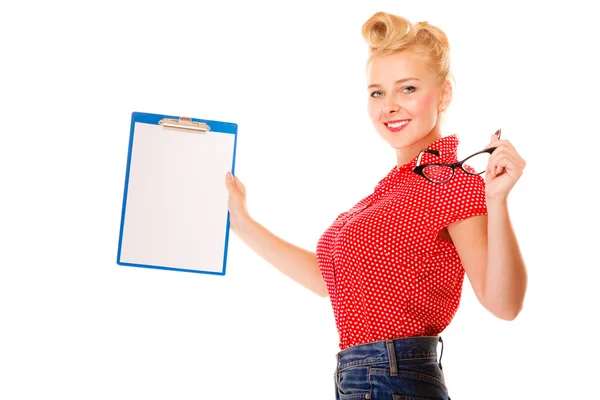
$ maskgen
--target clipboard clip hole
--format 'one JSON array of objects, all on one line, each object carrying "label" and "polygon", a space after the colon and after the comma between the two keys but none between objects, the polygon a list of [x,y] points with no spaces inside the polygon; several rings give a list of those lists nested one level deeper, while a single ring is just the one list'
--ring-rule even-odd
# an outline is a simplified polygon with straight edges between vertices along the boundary
[{"label": "clipboard clip hole", "polygon": [[202,122],[195,122],[189,117],[180,117],[179,120],[170,118],[164,118],[159,121],[159,124],[165,128],[187,131],[191,131],[201,133],[205,133],[209,131],[211,127],[207,124]]}]

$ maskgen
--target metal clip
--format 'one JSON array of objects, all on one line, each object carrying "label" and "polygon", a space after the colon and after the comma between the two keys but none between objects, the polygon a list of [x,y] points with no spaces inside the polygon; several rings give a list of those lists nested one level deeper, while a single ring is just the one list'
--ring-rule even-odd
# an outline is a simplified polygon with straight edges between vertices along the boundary
[{"label": "metal clip", "polygon": [[166,128],[176,129],[186,131],[194,131],[198,132],[205,133],[210,130],[210,126],[208,124],[201,122],[194,122],[191,118],[187,117],[180,117],[179,120],[175,119],[165,118],[160,120],[159,123],[162,126]]}]

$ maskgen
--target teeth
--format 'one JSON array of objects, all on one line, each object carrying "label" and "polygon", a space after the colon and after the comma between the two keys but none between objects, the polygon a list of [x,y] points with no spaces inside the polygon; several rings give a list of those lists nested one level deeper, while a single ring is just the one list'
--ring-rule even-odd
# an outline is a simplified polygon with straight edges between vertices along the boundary
[{"label": "teeth", "polygon": [[408,120],[404,120],[406,121],[402,121],[393,123],[387,123],[388,127],[393,128],[397,128],[407,124],[410,121]]}]

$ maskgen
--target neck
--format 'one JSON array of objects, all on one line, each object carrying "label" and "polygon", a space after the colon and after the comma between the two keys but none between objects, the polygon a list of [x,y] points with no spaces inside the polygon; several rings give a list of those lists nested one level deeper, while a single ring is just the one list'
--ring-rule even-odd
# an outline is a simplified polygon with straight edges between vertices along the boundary
[{"label": "neck", "polygon": [[430,133],[418,141],[406,147],[401,148],[396,150],[397,160],[398,168],[416,158],[421,150],[428,147],[432,143],[441,138],[441,133],[437,126],[430,132]]}]

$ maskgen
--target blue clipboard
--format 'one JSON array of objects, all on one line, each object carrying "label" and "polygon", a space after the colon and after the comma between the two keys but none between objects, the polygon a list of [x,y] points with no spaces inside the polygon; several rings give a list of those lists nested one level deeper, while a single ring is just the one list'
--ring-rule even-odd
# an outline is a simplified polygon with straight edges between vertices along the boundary
[{"label": "blue clipboard", "polygon": [[225,275],[226,270],[229,235],[228,193],[225,184],[226,171],[235,172],[235,161],[237,144],[237,123],[136,112],[132,112],[117,258],[117,265],[219,275]]}]

